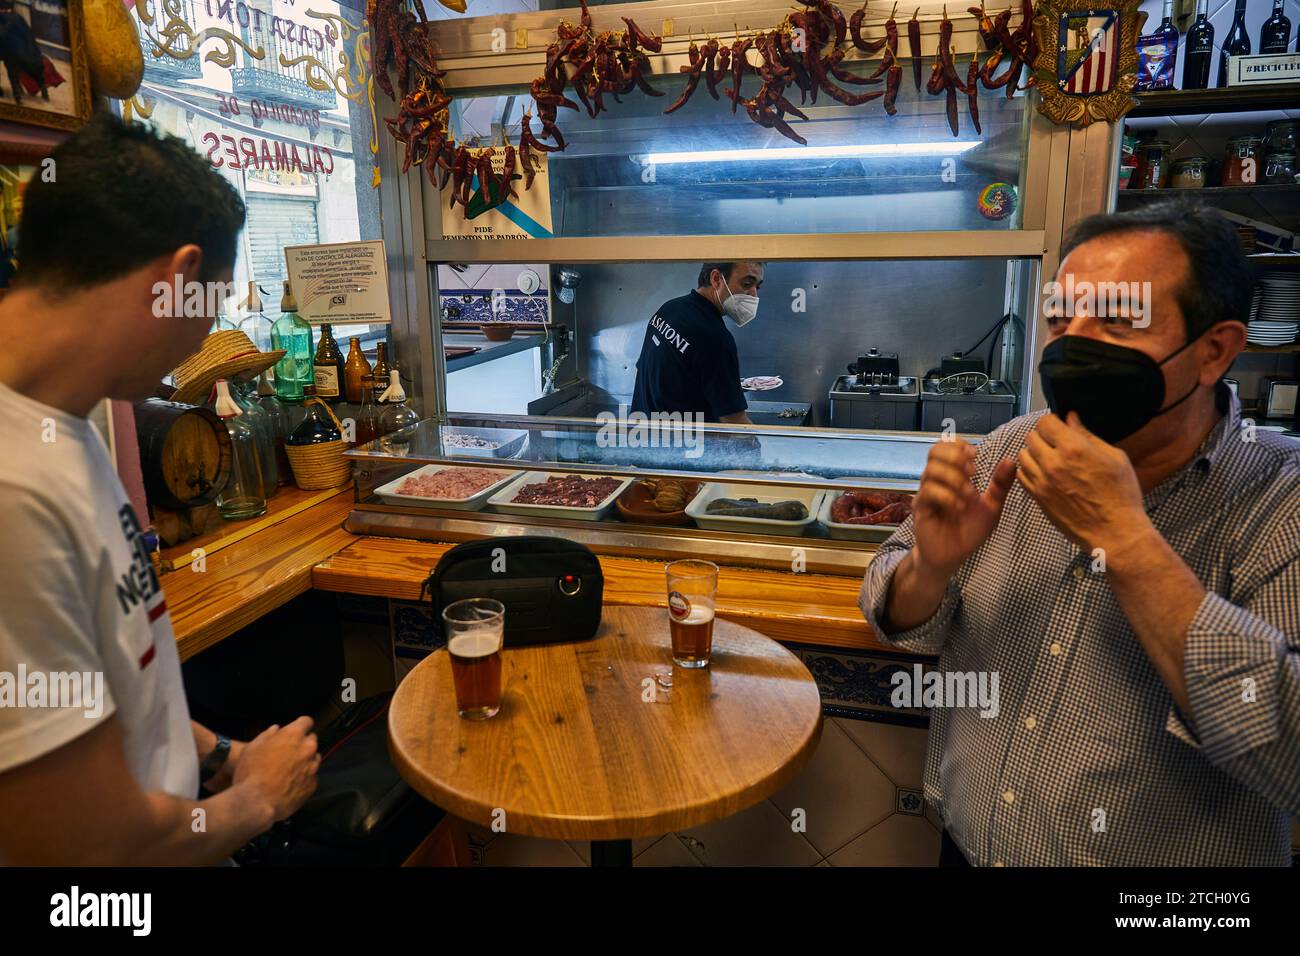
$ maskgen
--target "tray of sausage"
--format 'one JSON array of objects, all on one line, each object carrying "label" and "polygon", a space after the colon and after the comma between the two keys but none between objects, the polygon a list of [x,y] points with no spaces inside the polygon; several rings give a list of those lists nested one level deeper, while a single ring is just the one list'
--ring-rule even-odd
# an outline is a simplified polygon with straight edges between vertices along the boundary
[{"label": "tray of sausage", "polygon": [[827,491],[818,518],[828,530],[832,538],[849,540],[882,541],[888,538],[911,513],[914,495],[905,491],[885,490],[851,489],[843,492]]}]

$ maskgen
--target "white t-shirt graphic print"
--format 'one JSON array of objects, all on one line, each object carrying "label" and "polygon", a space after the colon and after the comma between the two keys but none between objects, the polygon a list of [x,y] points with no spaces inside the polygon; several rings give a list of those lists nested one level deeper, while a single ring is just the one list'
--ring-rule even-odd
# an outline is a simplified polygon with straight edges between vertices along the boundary
[{"label": "white t-shirt graphic print", "polygon": [[31,674],[102,674],[103,700],[95,707],[15,706],[0,706],[0,773],[60,748],[115,713],[122,728],[127,766],[141,787],[194,798],[198,787],[197,759],[180,673],[179,659],[162,589],[141,541],[141,528],[97,431],[88,421],[33,401],[0,383],[0,669],[13,684],[21,666],[31,683]]}]

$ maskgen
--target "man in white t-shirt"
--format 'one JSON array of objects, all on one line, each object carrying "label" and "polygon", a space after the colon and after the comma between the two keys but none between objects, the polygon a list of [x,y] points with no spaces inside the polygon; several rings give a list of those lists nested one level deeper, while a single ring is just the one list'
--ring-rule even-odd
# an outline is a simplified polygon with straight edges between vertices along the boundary
[{"label": "man in white t-shirt", "polygon": [[[161,375],[198,349],[213,316],[158,317],[156,284],[229,282],[245,208],[232,188],[183,142],[101,114],[59,148],[26,187],[16,282],[0,305],[0,529],[0,864],[213,864],[297,809],[314,789],[319,758],[309,717],[269,729],[247,744],[223,739],[189,719],[165,597],[142,541],[142,522],[129,503],[99,435],[86,417],[103,397],[138,401],[154,392]],[[201,768],[212,796],[198,800]]]}]

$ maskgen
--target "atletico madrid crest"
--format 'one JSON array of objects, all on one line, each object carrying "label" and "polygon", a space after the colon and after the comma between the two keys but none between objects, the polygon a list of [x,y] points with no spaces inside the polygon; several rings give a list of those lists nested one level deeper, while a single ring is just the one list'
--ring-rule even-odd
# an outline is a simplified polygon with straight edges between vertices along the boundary
[{"label": "atletico madrid crest", "polygon": [[1136,82],[1136,39],[1147,15],[1138,11],[1139,0],[1124,0],[1111,6],[1092,7],[1087,0],[1044,0],[1037,7],[1034,25],[1040,52],[1035,68],[1036,84],[1042,95],[1038,110],[1057,123],[1086,126],[1096,120],[1115,121],[1135,104],[1131,94]]}]

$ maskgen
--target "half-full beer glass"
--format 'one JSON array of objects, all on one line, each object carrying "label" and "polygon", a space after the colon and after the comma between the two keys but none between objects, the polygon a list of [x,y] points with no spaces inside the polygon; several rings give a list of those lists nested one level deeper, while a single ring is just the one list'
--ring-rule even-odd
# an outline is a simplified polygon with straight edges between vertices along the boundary
[{"label": "half-full beer glass", "polygon": [[671,562],[666,567],[668,599],[673,661],[683,668],[705,668],[710,662],[718,566],[709,561],[689,559]]},{"label": "half-full beer glass", "polygon": [[442,611],[459,716],[469,719],[485,719],[494,716],[500,708],[502,677],[501,653],[503,638],[505,608],[499,601],[483,598],[459,600],[449,605]]}]

